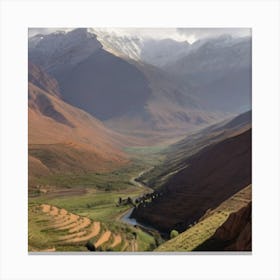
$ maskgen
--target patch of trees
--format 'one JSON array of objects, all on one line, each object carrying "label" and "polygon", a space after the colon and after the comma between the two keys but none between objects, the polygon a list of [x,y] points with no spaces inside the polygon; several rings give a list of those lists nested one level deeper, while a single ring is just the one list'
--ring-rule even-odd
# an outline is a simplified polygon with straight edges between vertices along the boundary
[{"label": "patch of trees", "polygon": [[118,206],[133,205],[131,206],[135,207],[135,203],[134,203],[132,198],[130,197],[125,198],[119,197],[117,204],[117,206]]},{"label": "patch of trees", "polygon": [[132,206],[137,208],[140,207],[146,207],[147,204],[155,201],[161,197],[163,192],[155,191],[151,193],[147,193],[141,196],[134,199],[134,200],[130,197],[125,198],[119,197],[118,199],[117,206],[132,205]]},{"label": "patch of trees", "polygon": [[170,233],[170,239],[174,238],[179,235],[179,232],[178,231],[173,229]]},{"label": "patch of trees", "polygon": [[162,195],[162,192],[156,191],[155,191],[151,193],[147,193],[140,197],[136,199],[135,200],[136,208],[146,207],[149,203],[157,201]]},{"label": "patch of trees", "polygon": [[96,250],[95,246],[92,242],[88,241],[85,246],[86,246],[86,248],[90,251],[96,251]]}]

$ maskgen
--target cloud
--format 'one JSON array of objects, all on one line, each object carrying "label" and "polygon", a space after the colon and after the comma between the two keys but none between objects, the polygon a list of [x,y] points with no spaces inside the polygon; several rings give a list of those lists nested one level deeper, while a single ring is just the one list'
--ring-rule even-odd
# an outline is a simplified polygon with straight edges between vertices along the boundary
[{"label": "cloud", "polygon": [[234,37],[238,37],[251,36],[251,29],[249,28],[178,28],[177,31],[181,34],[185,36],[188,40],[193,41],[200,39],[212,37],[216,37],[224,34],[228,34],[233,36]]},{"label": "cloud", "polygon": [[72,29],[70,28],[29,28],[28,31],[28,37],[31,37],[37,34],[43,34],[43,35],[51,33],[57,31],[67,31]]},{"label": "cloud", "polygon": [[[183,41],[187,40],[191,43],[199,39],[211,37],[214,37],[225,34],[229,34],[236,37],[250,36],[251,32],[251,28],[92,28],[94,29],[111,33],[121,36],[134,36],[148,38],[158,39],[163,39],[170,38],[179,41]],[[48,34],[57,31],[69,31],[74,28],[29,28],[29,37],[33,36],[37,34]]]},{"label": "cloud", "polygon": [[170,38],[177,39],[182,39],[182,34],[178,33],[177,28],[95,28],[93,29],[106,31],[106,32],[124,36],[134,36],[147,38],[162,39]]}]

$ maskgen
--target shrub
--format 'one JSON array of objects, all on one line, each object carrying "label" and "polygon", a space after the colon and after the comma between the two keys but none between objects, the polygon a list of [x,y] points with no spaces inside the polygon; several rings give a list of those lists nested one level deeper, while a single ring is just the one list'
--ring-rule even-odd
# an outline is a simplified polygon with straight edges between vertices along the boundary
[{"label": "shrub", "polygon": [[95,244],[93,244],[89,241],[88,241],[85,246],[86,246],[86,248],[90,251],[96,251],[96,249],[94,245]]},{"label": "shrub", "polygon": [[178,231],[176,230],[172,230],[170,233],[170,239],[174,238],[179,235]]}]

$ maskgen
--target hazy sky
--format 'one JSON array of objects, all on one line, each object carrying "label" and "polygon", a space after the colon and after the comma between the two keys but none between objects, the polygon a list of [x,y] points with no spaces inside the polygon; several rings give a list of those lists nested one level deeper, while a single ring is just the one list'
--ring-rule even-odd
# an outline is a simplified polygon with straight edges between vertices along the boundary
[{"label": "hazy sky", "polygon": [[[115,34],[124,35],[147,37],[158,39],[171,38],[175,40],[181,41],[188,40],[189,42],[193,42],[199,39],[210,37],[215,37],[224,34],[228,34],[239,37],[247,36],[251,36],[251,29],[247,28],[95,28],[97,29],[115,33]],[[47,34],[58,30],[62,30],[67,31],[73,28],[29,28],[29,37],[39,33],[43,34]]]}]

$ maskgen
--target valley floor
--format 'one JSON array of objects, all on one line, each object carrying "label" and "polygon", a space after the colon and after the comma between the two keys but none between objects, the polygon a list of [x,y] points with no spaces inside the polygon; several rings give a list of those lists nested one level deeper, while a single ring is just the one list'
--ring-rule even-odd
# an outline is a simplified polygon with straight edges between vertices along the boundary
[{"label": "valley floor", "polygon": [[[157,148],[153,152],[150,147],[146,149],[133,148],[130,152],[133,156],[131,164],[113,172],[78,175],[70,174],[41,178],[36,188],[32,188],[29,193],[28,226],[28,252],[86,252],[90,251],[107,252],[139,252],[143,251],[184,252],[197,250],[212,251],[214,243],[221,247],[225,243],[223,234],[218,233],[225,228],[232,227],[231,220],[238,219],[234,226],[238,226],[238,221],[243,219],[238,213],[251,202],[251,184],[238,192],[214,209],[210,209],[198,221],[176,237],[170,237],[168,233],[162,234],[151,225],[143,224],[130,217],[137,200],[153,193],[154,190],[138,179],[163,160],[163,156]],[[225,241],[229,248],[235,248],[235,242],[239,237],[237,233],[232,240]],[[243,226],[248,228],[247,223]],[[237,214],[237,218],[232,216]]]},{"label": "valley floor", "polygon": [[163,241],[157,232],[128,222],[121,219],[127,212],[133,210],[133,204],[129,200],[133,201],[147,193],[152,193],[152,189],[136,180],[153,166],[152,165],[160,160],[161,155],[153,152],[150,157],[146,157],[146,151],[134,149],[133,154],[137,155],[130,166],[108,173],[100,173],[81,175],[54,175],[50,177],[42,178],[36,189],[30,192],[29,201],[28,221],[29,225],[28,244],[29,252],[88,251],[151,251],[157,247],[158,243]]}]

